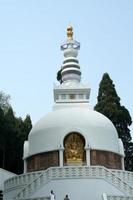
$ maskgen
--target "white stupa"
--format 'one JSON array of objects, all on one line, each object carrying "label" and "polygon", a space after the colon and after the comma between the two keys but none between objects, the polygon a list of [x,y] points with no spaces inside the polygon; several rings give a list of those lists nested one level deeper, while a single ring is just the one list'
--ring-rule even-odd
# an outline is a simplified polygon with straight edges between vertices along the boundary
[{"label": "white stupa", "polygon": [[116,129],[110,120],[103,115],[93,110],[89,104],[90,89],[89,86],[81,83],[81,74],[79,62],[77,58],[80,47],[79,42],[73,40],[73,29],[70,25],[67,29],[67,41],[61,45],[64,55],[64,60],[61,69],[61,84],[57,86],[54,86],[54,99],[55,103],[52,112],[48,114],[38,121],[32,129],[28,138],[24,145],[24,174],[10,178],[5,182],[4,191],[4,200],[43,200],[50,199],[50,191],[53,190],[56,196],[56,200],[63,200],[66,195],[68,195],[70,200],[127,200],[133,199],[133,173],[124,170],[124,151],[122,143],[118,136]]}]

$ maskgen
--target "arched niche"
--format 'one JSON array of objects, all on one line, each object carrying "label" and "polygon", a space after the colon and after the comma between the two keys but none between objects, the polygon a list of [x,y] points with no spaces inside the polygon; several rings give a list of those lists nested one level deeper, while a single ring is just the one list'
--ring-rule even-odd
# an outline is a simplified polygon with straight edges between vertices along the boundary
[{"label": "arched niche", "polygon": [[64,164],[67,165],[82,165],[86,162],[85,157],[86,157],[85,154],[85,141],[84,137],[80,134],[76,132],[72,132],[68,134],[64,139]]}]

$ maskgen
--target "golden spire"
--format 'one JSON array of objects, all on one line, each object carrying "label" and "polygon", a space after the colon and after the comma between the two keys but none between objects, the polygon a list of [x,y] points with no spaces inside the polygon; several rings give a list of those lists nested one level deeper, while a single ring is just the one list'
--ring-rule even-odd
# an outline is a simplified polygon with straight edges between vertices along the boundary
[{"label": "golden spire", "polygon": [[72,26],[68,26],[67,29],[67,36],[68,40],[73,40],[73,27]]}]

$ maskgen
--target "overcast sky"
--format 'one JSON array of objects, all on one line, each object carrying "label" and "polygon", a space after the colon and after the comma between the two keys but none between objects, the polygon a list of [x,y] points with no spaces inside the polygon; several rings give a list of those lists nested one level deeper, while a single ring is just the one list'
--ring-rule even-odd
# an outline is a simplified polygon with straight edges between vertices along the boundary
[{"label": "overcast sky", "polygon": [[[74,39],[80,42],[81,46],[78,59],[79,58],[82,74],[82,82],[89,83],[91,88],[90,102],[93,107],[96,104],[99,85],[103,73],[108,72],[116,87],[116,90],[121,99],[121,104],[127,108],[133,119],[133,94],[132,90],[133,82],[133,0],[67,0],[68,1],[58,0],[0,0],[0,85],[0,89],[11,96],[11,104],[17,116],[24,118],[26,114],[30,114],[33,124],[52,109],[53,101],[53,82],[57,83],[56,78],[56,73],[60,68],[63,60],[63,56],[60,50],[60,44],[66,40],[66,28],[70,22],[74,29]],[[133,125],[131,128],[133,136]]]}]

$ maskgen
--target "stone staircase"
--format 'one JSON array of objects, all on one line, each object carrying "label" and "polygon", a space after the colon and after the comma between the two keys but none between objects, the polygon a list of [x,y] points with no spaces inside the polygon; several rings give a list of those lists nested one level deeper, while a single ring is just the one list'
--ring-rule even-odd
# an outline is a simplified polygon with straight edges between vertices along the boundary
[{"label": "stone staircase", "polygon": [[[102,178],[113,185],[121,191],[127,196],[133,196],[133,187],[132,187],[127,183],[125,182],[110,170],[104,167],[100,166],[70,166],[68,167],[52,167],[48,169],[41,172],[38,177],[37,177],[32,181],[25,186],[14,198],[14,200],[29,200],[31,196],[32,195],[38,190],[50,181],[52,180],[63,179],[67,179],[71,178],[72,179],[79,178],[83,179],[84,178]],[[108,198],[110,200],[112,200],[110,196],[110,199]],[[37,200],[39,199],[34,199]]]}]

